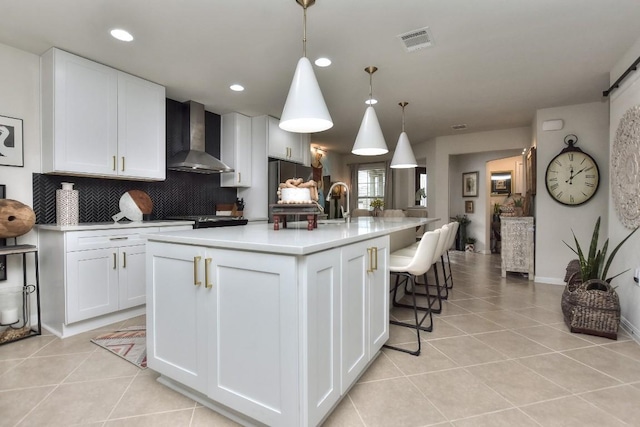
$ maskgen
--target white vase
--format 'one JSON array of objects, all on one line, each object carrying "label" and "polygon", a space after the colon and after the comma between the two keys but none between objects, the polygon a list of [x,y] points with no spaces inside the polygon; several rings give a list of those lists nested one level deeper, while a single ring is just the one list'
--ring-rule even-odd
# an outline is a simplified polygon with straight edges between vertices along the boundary
[{"label": "white vase", "polygon": [[79,220],[79,195],[78,190],[73,189],[73,183],[62,183],[62,189],[56,190],[56,221],[59,226],[77,225]]}]

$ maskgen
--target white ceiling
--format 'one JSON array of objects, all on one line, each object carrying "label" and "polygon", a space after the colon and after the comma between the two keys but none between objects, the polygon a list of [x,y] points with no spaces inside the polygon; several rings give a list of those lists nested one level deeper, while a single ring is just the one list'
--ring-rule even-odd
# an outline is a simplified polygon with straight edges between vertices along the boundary
[{"label": "white ceiling", "polygon": [[[640,35],[640,0],[318,0],[308,11],[307,57],[327,56],[334,62],[330,68],[316,68],[316,75],[335,125],[331,130],[312,135],[312,142],[339,152],[350,152],[369,96],[369,79],[363,68],[373,64],[380,69],[373,76],[373,96],[380,101],[375,107],[390,150],[394,148],[401,129],[401,101],[410,102],[406,110],[406,131],[414,144],[436,136],[454,133],[450,125],[467,123],[469,132],[530,125],[536,109],[602,100],[601,92],[609,87],[608,71]],[[164,85],[169,98],[181,101],[194,100],[205,104],[207,110],[220,114],[235,111],[248,115],[280,115],[297,61],[302,54],[302,8],[293,0],[1,0],[0,42],[40,55],[52,45]],[[427,26],[432,30],[435,46],[407,54],[396,35]],[[132,33],[136,39],[128,44],[111,39],[109,29],[123,27]],[[231,92],[228,86],[238,82],[247,88],[243,93]]]}]

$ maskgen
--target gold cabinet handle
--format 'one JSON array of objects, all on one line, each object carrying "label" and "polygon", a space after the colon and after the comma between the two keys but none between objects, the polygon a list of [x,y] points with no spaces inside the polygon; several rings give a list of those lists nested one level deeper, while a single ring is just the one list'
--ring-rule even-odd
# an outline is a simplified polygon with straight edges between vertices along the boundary
[{"label": "gold cabinet handle", "polygon": [[372,267],[372,269],[377,271],[378,267],[378,248],[373,246],[372,251],[374,253],[375,267]]},{"label": "gold cabinet handle", "polygon": [[125,169],[125,158],[123,155],[122,160],[122,170],[124,173]]},{"label": "gold cabinet handle", "polygon": [[126,252],[123,252],[123,268],[126,268]]},{"label": "gold cabinet handle", "polygon": [[241,172],[238,172],[238,182],[240,183],[242,182],[241,177]]},{"label": "gold cabinet handle", "polygon": [[373,272],[373,259],[372,261],[373,248],[367,248],[367,250],[369,258],[369,268],[367,269],[367,273],[369,273]]},{"label": "gold cabinet handle", "polygon": [[115,171],[116,171],[116,156],[112,156],[112,170]]},{"label": "gold cabinet handle", "polygon": [[116,253],[114,253],[112,254],[113,258],[113,269],[115,270],[117,267],[117,260]]},{"label": "gold cabinet handle", "polygon": [[212,260],[212,258],[205,258],[205,287],[208,288],[212,288],[214,283],[210,283],[209,278],[209,273],[210,267]]},{"label": "gold cabinet handle", "polygon": [[194,278],[194,285],[197,286],[201,285],[201,281],[198,280],[198,264],[201,259],[201,256],[197,256],[193,258],[194,268],[193,274]]},{"label": "gold cabinet handle", "polygon": [[129,239],[128,238],[128,236],[123,236],[125,237],[115,237],[109,238],[110,241],[125,240]]}]

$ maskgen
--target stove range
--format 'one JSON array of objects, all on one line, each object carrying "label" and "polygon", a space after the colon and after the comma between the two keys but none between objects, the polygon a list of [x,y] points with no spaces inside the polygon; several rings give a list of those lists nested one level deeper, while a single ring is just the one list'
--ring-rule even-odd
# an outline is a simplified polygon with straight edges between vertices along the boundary
[{"label": "stove range", "polygon": [[194,229],[200,228],[221,227],[245,225],[248,223],[248,220],[240,217],[209,215],[190,215],[185,216],[172,216],[165,218],[171,220],[183,220],[194,221]]}]

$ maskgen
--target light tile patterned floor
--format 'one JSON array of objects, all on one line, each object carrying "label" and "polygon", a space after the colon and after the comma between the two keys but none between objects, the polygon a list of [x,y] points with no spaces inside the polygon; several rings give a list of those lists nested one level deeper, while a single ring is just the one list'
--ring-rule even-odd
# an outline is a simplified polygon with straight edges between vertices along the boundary
[{"label": "light tile patterned floor", "polygon": [[[333,427],[476,426],[599,426],[640,425],[640,347],[622,330],[617,341],[585,335],[570,334],[563,322],[560,307],[561,286],[531,283],[519,274],[500,278],[499,256],[453,252],[454,288],[440,315],[434,318],[434,332],[423,334],[423,352],[419,358],[391,350],[384,351],[341,403],[324,425]],[[0,426],[59,426],[82,425],[105,426],[237,426],[233,422],[166,388],[155,381],[157,375],[151,370],[142,371],[88,341],[100,332],[92,332],[62,340],[48,334],[0,346]],[[390,342],[410,346],[415,336],[409,329],[393,326]],[[104,330],[144,323],[144,318],[135,318]],[[397,308],[391,314],[400,319],[407,318],[412,312]]]}]

